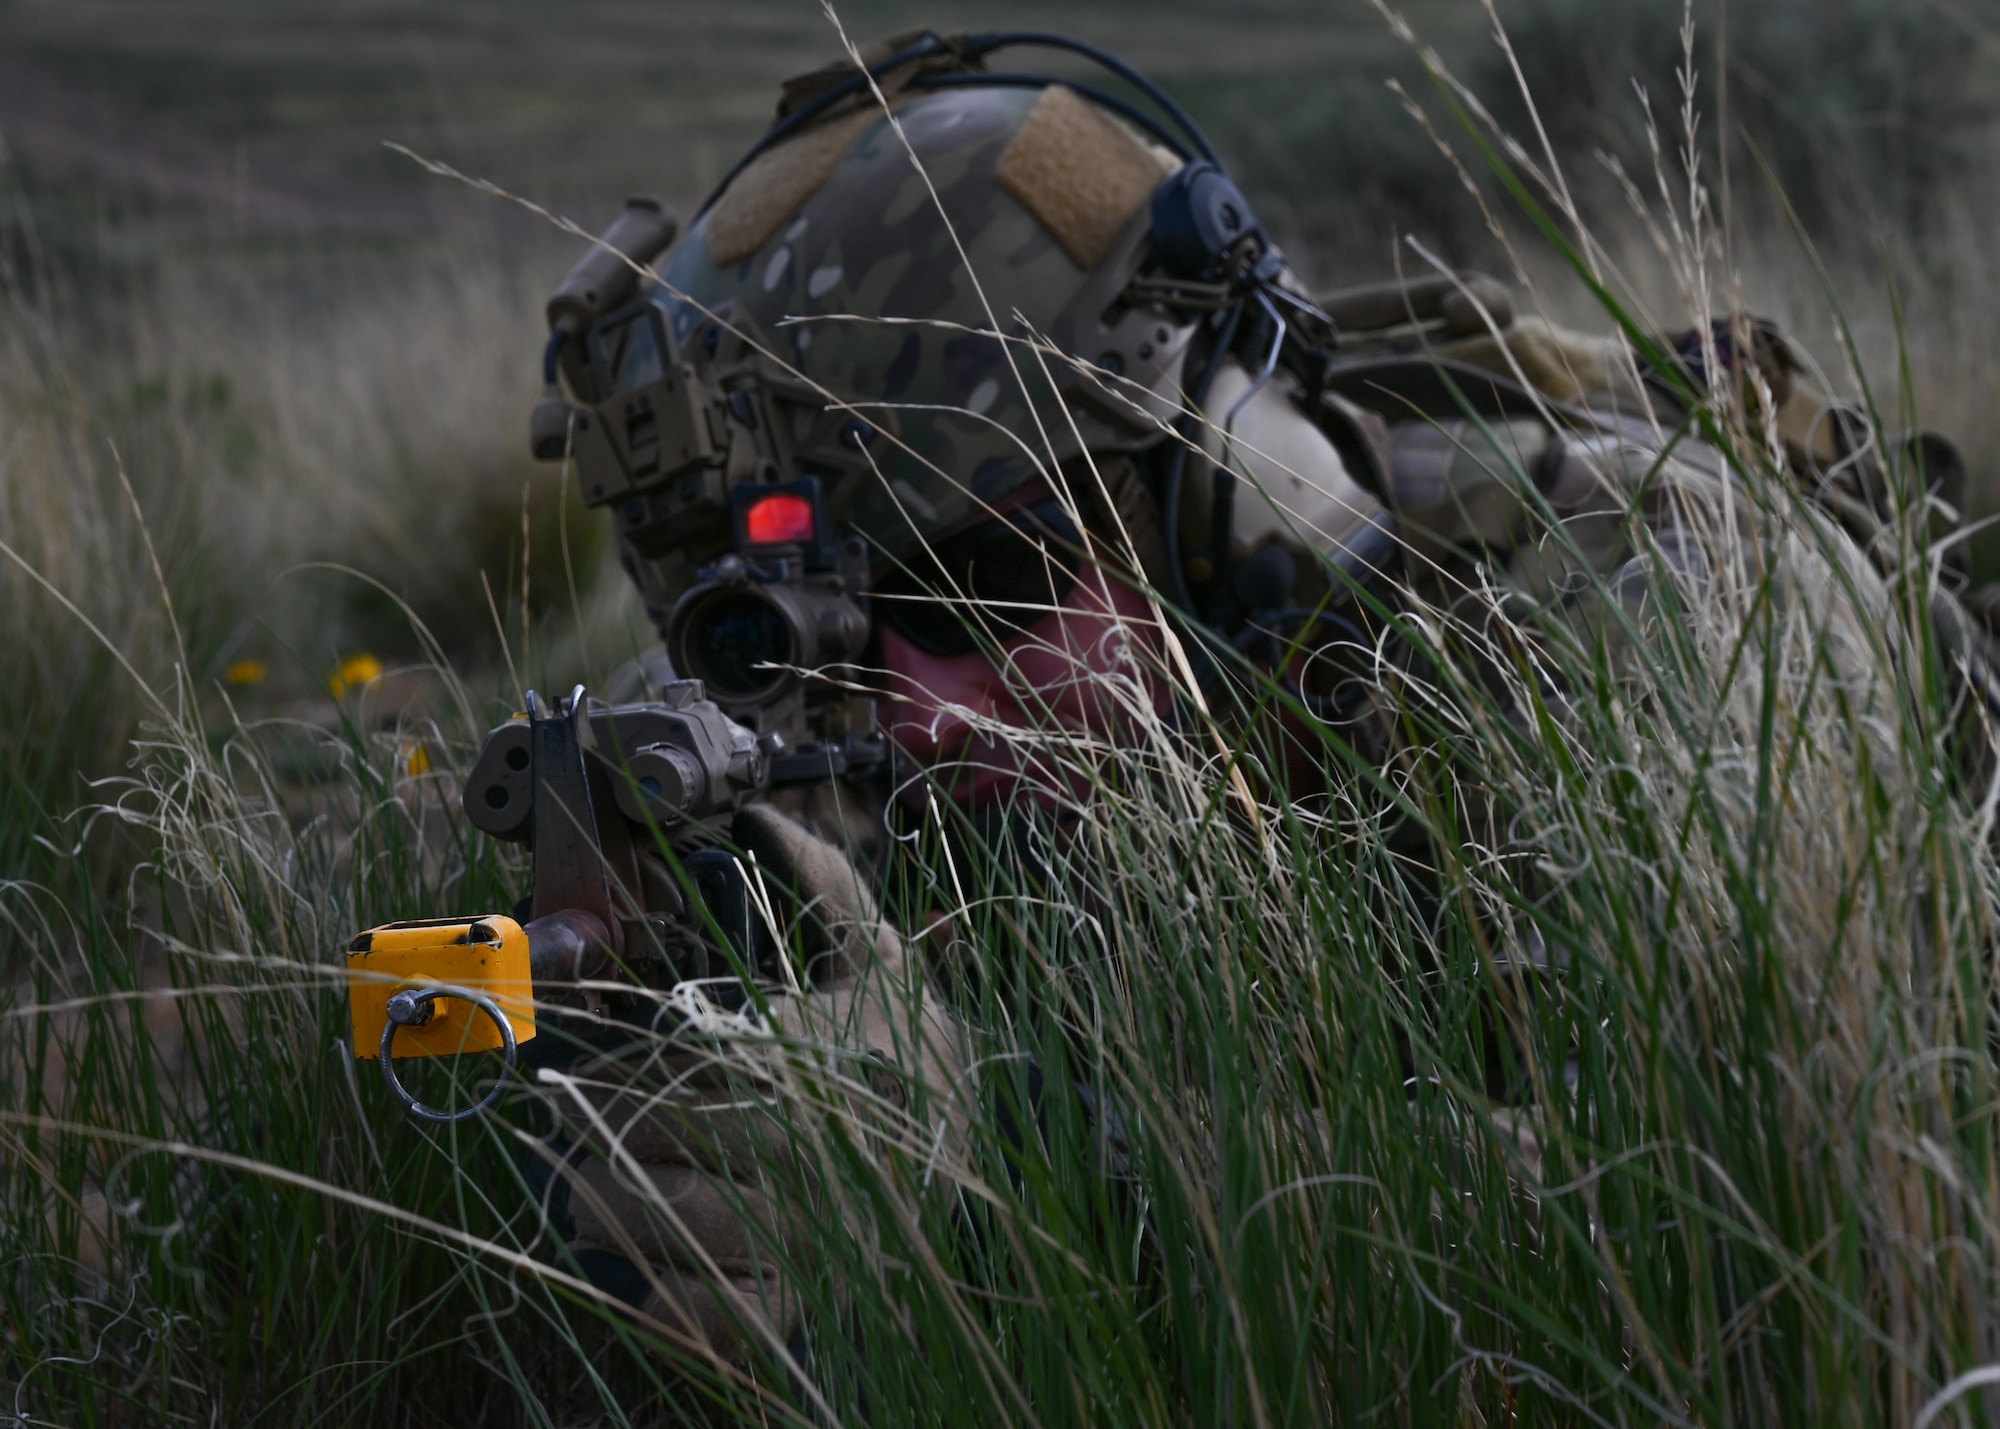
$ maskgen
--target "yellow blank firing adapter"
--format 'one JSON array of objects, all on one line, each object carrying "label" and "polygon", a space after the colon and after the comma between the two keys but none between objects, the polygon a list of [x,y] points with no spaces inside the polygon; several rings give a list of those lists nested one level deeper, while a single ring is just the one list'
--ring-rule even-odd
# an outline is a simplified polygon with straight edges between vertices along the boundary
[{"label": "yellow blank firing adapter", "polygon": [[388,924],[358,935],[347,948],[347,970],[356,1057],[379,1059],[387,1086],[412,1114],[430,1121],[455,1121],[474,1115],[497,1101],[506,1084],[504,1075],[480,1104],[454,1113],[423,1106],[403,1087],[392,1066],[392,1059],[500,1049],[511,1068],[518,1044],[536,1036],[529,937],[515,919],[498,915],[472,919],[418,920]]}]

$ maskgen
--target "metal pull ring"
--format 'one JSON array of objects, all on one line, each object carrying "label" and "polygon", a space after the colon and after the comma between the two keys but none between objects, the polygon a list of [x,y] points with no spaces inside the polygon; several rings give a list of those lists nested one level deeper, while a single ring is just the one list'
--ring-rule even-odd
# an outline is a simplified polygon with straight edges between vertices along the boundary
[{"label": "metal pull ring", "polygon": [[[467,1120],[496,1105],[505,1089],[508,1074],[517,1064],[518,1048],[512,1025],[493,998],[472,989],[446,985],[433,985],[420,988],[407,988],[392,994],[387,1003],[388,1020],[383,1032],[378,1059],[388,1088],[410,1115],[432,1122],[449,1123]],[[478,1103],[455,1112],[439,1110],[421,1103],[403,1086],[392,1066],[392,1049],[396,1032],[405,1025],[421,1025],[430,1019],[432,1003],[439,998],[459,998],[474,1004],[496,1024],[503,1043],[503,1071],[490,1092]]]}]

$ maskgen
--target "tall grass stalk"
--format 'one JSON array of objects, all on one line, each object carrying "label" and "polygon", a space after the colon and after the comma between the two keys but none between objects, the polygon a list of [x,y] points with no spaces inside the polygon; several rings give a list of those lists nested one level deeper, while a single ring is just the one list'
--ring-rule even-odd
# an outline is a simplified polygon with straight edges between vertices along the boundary
[{"label": "tall grass stalk", "polygon": [[[1427,658],[1375,678],[1399,736],[1385,764],[1293,706],[1290,726],[1332,778],[1291,788],[1285,749],[1224,713],[1198,737],[1154,712],[1131,666],[1097,679],[1129,729],[1116,748],[1049,725],[984,730],[1060,777],[1011,845],[972,839],[940,801],[898,864],[888,903],[910,928],[941,911],[932,969],[963,1015],[970,1072],[956,1087],[899,1086],[815,1045],[780,1046],[746,1094],[780,1133],[754,1174],[805,1214],[770,1235],[807,1315],[801,1343],[757,1341],[747,1367],[596,1299],[564,1269],[527,1176],[561,1080],[523,1090],[501,1116],[446,1134],[405,1122],[347,1048],[333,952],[354,929],[393,917],[511,907],[525,870],[458,818],[448,773],[409,776],[396,736],[347,727],[335,797],[300,819],[264,744],[244,724],[201,724],[179,685],[155,707],[130,779],[102,802],[156,852],[122,887],[52,897],[22,881],[0,893],[26,968],[4,1012],[4,1347],[17,1418],[570,1423],[1886,1423],[1992,1414],[1967,1374],[1995,1360],[2000,1198],[1994,1034],[1992,801],[1966,758],[1989,734],[1928,620],[1935,570],[1910,518],[1865,556],[1787,483],[1742,391],[1695,391],[1695,419],[1661,446],[1718,453],[1682,518],[1700,558],[1645,542],[1633,567],[1594,579],[1607,618],[1583,629],[1532,601],[1399,609],[1395,633]],[[1586,277],[1575,229],[1474,116],[1466,124],[1522,213]],[[1680,211],[1684,275],[1726,292],[1704,215]],[[432,1100],[470,1095],[488,1068],[474,1059],[423,1068]],[[478,731],[463,717],[426,732],[440,770],[461,766]],[[1597,287],[1605,323],[1639,336],[1658,329],[1609,278]],[[718,1056],[768,1040],[748,1026],[710,1028]],[[1268,683],[1245,702],[1286,706]]]}]

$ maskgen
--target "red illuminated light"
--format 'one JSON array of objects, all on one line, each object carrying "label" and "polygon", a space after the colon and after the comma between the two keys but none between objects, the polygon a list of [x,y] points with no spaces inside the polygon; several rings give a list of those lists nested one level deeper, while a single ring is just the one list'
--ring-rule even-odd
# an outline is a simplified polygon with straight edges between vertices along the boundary
[{"label": "red illuminated light", "polygon": [[810,544],[815,536],[813,503],[808,497],[794,493],[778,493],[759,499],[748,507],[745,518],[747,542],[753,545]]}]

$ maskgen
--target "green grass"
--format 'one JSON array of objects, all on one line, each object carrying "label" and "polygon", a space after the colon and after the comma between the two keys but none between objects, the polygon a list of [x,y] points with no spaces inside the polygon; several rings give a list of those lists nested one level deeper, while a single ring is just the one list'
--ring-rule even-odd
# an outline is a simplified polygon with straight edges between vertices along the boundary
[{"label": "green grass", "polygon": [[[0,8],[0,52],[46,68],[188,138],[215,145],[214,165],[232,182],[240,143],[247,183],[287,184],[300,170],[324,180],[416,186],[417,171],[380,148],[392,139],[575,211],[584,222],[603,222],[626,191],[648,190],[697,201],[769,122],[780,81],[830,61],[840,46],[818,7],[793,0],[754,0],[666,6],[587,0],[557,15],[521,0],[462,6],[420,0],[314,7],[244,5],[240,0],[174,0],[158,5],[92,0],[72,8],[23,4]],[[842,11],[849,30],[864,42],[925,24],[944,29],[1056,29],[1113,47],[1220,118],[1227,103],[1277,82],[1302,93],[1323,67],[1389,62],[1395,50],[1360,6],[1331,11],[1280,0],[1233,6],[1226,14],[1188,0],[1139,7],[1128,0],[992,6],[868,0]],[[1430,5],[1458,30],[1470,19],[1454,6]]]},{"label": "green grass", "polygon": [[[1078,776],[1075,830],[1024,861],[923,825],[891,896],[903,926],[950,913],[949,975],[979,1073],[942,1142],[923,1088],[904,1100],[793,1047],[773,1097],[787,1135],[759,1173],[809,1211],[785,1255],[811,1313],[803,1376],[770,1346],[745,1370],[717,1365],[544,1272],[550,1245],[518,1168],[556,1093],[538,1086],[475,1126],[441,1134],[405,1121],[348,1048],[335,951],[354,930],[399,916],[510,908],[526,870],[458,816],[452,774],[526,684],[600,669],[628,638],[575,511],[542,505],[518,456],[534,344],[529,280],[476,250],[387,290],[361,267],[358,300],[308,344],[266,295],[188,268],[188,287],[111,314],[17,295],[1,394],[16,437],[0,451],[11,657],[36,675],[7,685],[0,936],[10,980],[0,1015],[0,1410],[54,1422],[405,1423],[1907,1423],[1956,1376],[1994,1360],[2000,1213],[1992,948],[1999,891],[1979,749],[1985,733],[1924,619],[1930,572],[1908,521],[1892,533],[1889,583],[1820,576],[1846,549],[1768,468],[1755,429],[1718,393],[1702,418],[1751,496],[1740,533],[1706,532],[1707,582],[1652,568],[1647,604],[1614,610],[1606,641],[1525,606],[1501,629],[1418,609],[1403,624],[1436,658],[1382,692],[1404,714],[1387,763],[1307,726],[1330,787],[1285,788],[1282,759],[1226,719],[1194,736],[1151,722],[1119,757],[1041,729],[997,731]],[[332,658],[397,643],[425,672],[407,702],[326,702],[317,686]],[[1592,324],[1662,322],[1675,285],[1625,264]],[[441,633],[428,648],[354,579],[293,567],[324,559],[366,569]],[[242,652],[270,657],[276,681],[223,699],[215,676]],[[484,572],[520,680],[465,615]],[[464,1096],[484,1066],[426,1067],[433,1098]],[[1898,382],[1864,362],[1879,422],[1900,425]],[[21,572],[26,563],[69,597],[129,668]],[[1972,1393],[1938,1422],[1988,1422],[1994,1406]],[[1225,777],[1231,759],[1249,772],[1254,812]],[[533,546],[521,596],[523,485]],[[1528,251],[1546,289],[1563,257]],[[412,737],[437,767],[408,774]],[[1905,328],[1912,362],[1937,335]]]}]

